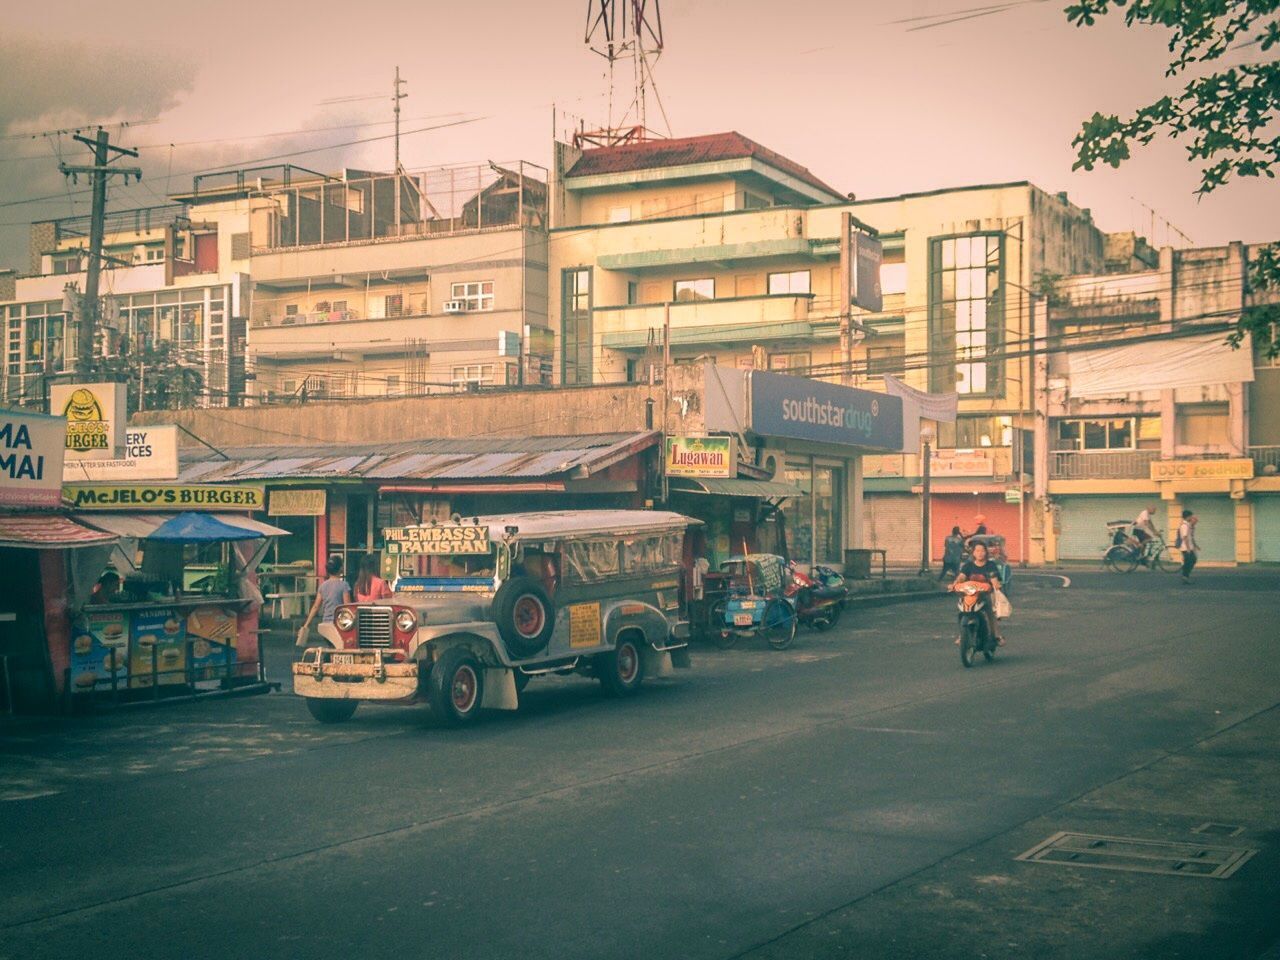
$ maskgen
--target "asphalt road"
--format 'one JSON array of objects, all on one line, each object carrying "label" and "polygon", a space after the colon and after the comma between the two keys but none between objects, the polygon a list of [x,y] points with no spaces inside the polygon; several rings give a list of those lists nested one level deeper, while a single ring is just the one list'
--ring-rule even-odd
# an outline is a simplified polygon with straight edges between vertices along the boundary
[{"label": "asphalt road", "polygon": [[[1019,830],[1068,829],[1090,808],[1095,833],[1168,827],[1173,819],[1136,823],[1155,802],[1090,800],[1268,718],[1280,699],[1278,572],[1206,571],[1188,588],[1172,576],[1073,574],[1070,590],[1051,577],[1023,577],[1005,647],[994,664],[961,669],[948,598],[862,611],[829,634],[804,633],[781,654],[754,642],[732,651],[699,650],[692,671],[648,684],[639,698],[612,702],[586,679],[534,681],[518,714],[494,714],[472,730],[437,729],[422,709],[364,708],[345,726],[321,727],[286,693],[63,721],[0,725],[0,959],[151,957],[560,958],[1019,955],[1040,935],[1040,955],[1079,956],[1050,919],[1106,882],[1069,868],[1010,863],[999,843],[1023,843]],[[1188,956],[1248,956],[1280,933],[1256,897],[1274,904],[1273,838],[1259,809],[1253,843],[1261,852],[1230,881],[1151,877],[1111,893],[1133,899],[1099,940],[1121,956],[1169,956],[1169,897],[1180,897]],[[938,871],[957,870],[987,855],[982,871],[1024,884],[1025,899],[1003,905],[1003,936],[945,923],[930,943],[910,939],[944,908],[910,885]],[[1223,761],[1169,782],[1191,782],[1186,821],[1215,819],[1203,785],[1229,776],[1250,796],[1250,766]],[[840,925],[834,918],[879,899],[894,925]]]}]

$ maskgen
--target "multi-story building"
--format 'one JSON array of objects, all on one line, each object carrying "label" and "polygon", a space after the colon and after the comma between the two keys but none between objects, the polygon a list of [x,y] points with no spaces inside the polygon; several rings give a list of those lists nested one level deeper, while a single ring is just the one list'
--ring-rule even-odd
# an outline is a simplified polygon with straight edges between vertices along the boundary
[{"label": "multi-story building", "polygon": [[1171,539],[1182,510],[1191,508],[1200,518],[1197,535],[1203,562],[1230,563],[1280,559],[1280,366],[1244,349],[1235,351],[1224,342],[1242,312],[1262,295],[1249,292],[1248,271],[1255,249],[1237,242],[1223,247],[1160,250],[1158,262],[1143,270],[1063,279],[1049,294],[1048,341],[1060,347],[1047,357],[1046,392],[1040,397],[1048,426],[1041,471],[1052,506],[1051,557],[1098,560],[1107,544],[1107,520],[1131,520],[1146,506],[1159,506]]},{"label": "multi-story building", "polygon": [[334,177],[290,166],[238,171],[198,179],[183,200],[208,219],[231,226],[231,257],[253,277],[247,347],[251,377],[250,396],[261,401],[412,394],[551,380],[546,307],[546,183],[541,168],[522,163],[445,168],[397,176],[349,169]]},{"label": "multi-story building", "polygon": [[[1030,350],[1033,294],[1043,277],[1104,269],[1107,242],[1086,211],[1025,181],[855,201],[796,163],[734,133],[584,150],[557,143],[551,182],[550,311],[558,327],[557,373],[562,383],[646,380],[667,351],[676,364],[702,355],[731,367],[782,371],[877,388],[887,372],[922,390],[959,393],[959,418],[941,427],[934,459],[932,540],[936,551],[953,524],[972,530],[977,513],[1007,537],[1014,558],[1042,555],[1041,525],[1021,492],[1031,469],[1032,394]],[[919,560],[921,539],[920,460],[914,448],[898,456],[866,457],[864,544],[888,550],[892,560]],[[848,220],[883,243],[882,311],[870,313],[849,307],[841,237]],[[852,319],[852,344],[842,341],[842,312]]]},{"label": "multi-story building", "polygon": [[[109,214],[104,225],[103,262],[99,285],[103,323],[111,332],[113,350],[125,339],[132,349],[161,342],[168,344],[174,361],[194,373],[188,404],[223,406],[237,403],[243,388],[243,352],[248,302],[247,275],[221,260],[218,252],[228,244],[216,225],[193,218],[189,206],[174,204]],[[85,290],[89,225],[88,217],[72,217],[34,223],[30,231],[30,275],[14,278],[9,302],[0,302],[5,327],[6,347],[3,387],[4,402],[16,406],[43,406],[49,380],[71,369],[75,361],[74,306],[76,295]]]}]

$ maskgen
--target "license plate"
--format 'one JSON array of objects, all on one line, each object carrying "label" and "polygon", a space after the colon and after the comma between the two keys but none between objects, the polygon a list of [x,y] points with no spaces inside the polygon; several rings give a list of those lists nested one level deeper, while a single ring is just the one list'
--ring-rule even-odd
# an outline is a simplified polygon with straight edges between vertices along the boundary
[{"label": "license plate", "polygon": [[331,655],[330,662],[336,664],[352,665],[356,663],[356,655],[353,653],[337,653]]},{"label": "license plate", "polygon": [[735,614],[733,620],[734,626],[750,626],[754,620],[750,614]]}]

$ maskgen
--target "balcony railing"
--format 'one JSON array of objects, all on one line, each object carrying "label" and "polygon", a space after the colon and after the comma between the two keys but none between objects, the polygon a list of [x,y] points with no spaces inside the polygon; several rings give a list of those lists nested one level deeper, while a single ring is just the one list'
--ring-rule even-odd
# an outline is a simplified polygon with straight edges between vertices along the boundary
[{"label": "balcony railing", "polygon": [[1255,466],[1255,474],[1270,476],[1280,473],[1280,446],[1251,446],[1248,448],[1249,456],[1253,459]]},{"label": "balcony railing", "polygon": [[[251,325],[252,329],[295,326],[300,326],[362,319],[356,311],[348,310],[338,311],[317,311],[301,313],[270,316],[254,320]],[[400,317],[393,317],[392,319],[400,319]]]},{"label": "balcony railing", "polygon": [[1160,452],[1155,450],[1131,450],[1127,451],[1052,451],[1050,463],[1050,477],[1054,479],[1144,479],[1150,476],[1150,463],[1160,459]]}]

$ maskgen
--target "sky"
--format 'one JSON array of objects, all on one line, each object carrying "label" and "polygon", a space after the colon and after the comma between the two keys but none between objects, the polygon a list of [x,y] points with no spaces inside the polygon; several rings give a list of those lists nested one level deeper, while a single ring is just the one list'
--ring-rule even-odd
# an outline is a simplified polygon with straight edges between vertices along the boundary
[{"label": "sky", "polygon": [[[190,186],[191,172],[223,169],[305,150],[287,161],[320,170],[392,167],[390,84],[397,64],[405,78],[404,131],[402,158],[408,169],[491,160],[550,163],[554,108],[561,130],[582,118],[591,127],[606,123],[607,64],[583,43],[588,0],[367,0],[357,5],[327,2],[136,0],[125,7],[68,0],[58,4],[22,4],[6,12],[0,51],[0,265],[27,270],[27,223],[89,211],[86,184],[68,185],[56,162],[88,163],[88,151],[65,135],[34,135],[106,120],[114,142],[139,148],[143,184],[111,190],[112,209],[150,205]],[[1137,230],[1159,245],[1201,245],[1274,240],[1280,232],[1280,184],[1247,179],[1197,199],[1198,172],[1179,143],[1161,139],[1119,168],[1072,172],[1072,137],[1093,111],[1124,113],[1175,88],[1165,76],[1167,35],[1154,29],[1127,29],[1114,14],[1088,30],[1067,24],[1060,0],[1025,0],[993,14],[912,30],[993,0],[660,0],[666,45],[654,71],[666,119],[650,105],[649,124],[676,137],[736,130],[805,165],[828,183],[861,199],[953,186],[1027,179],[1052,192],[1064,190],[1106,230]],[[373,143],[331,146],[377,136]]]}]

